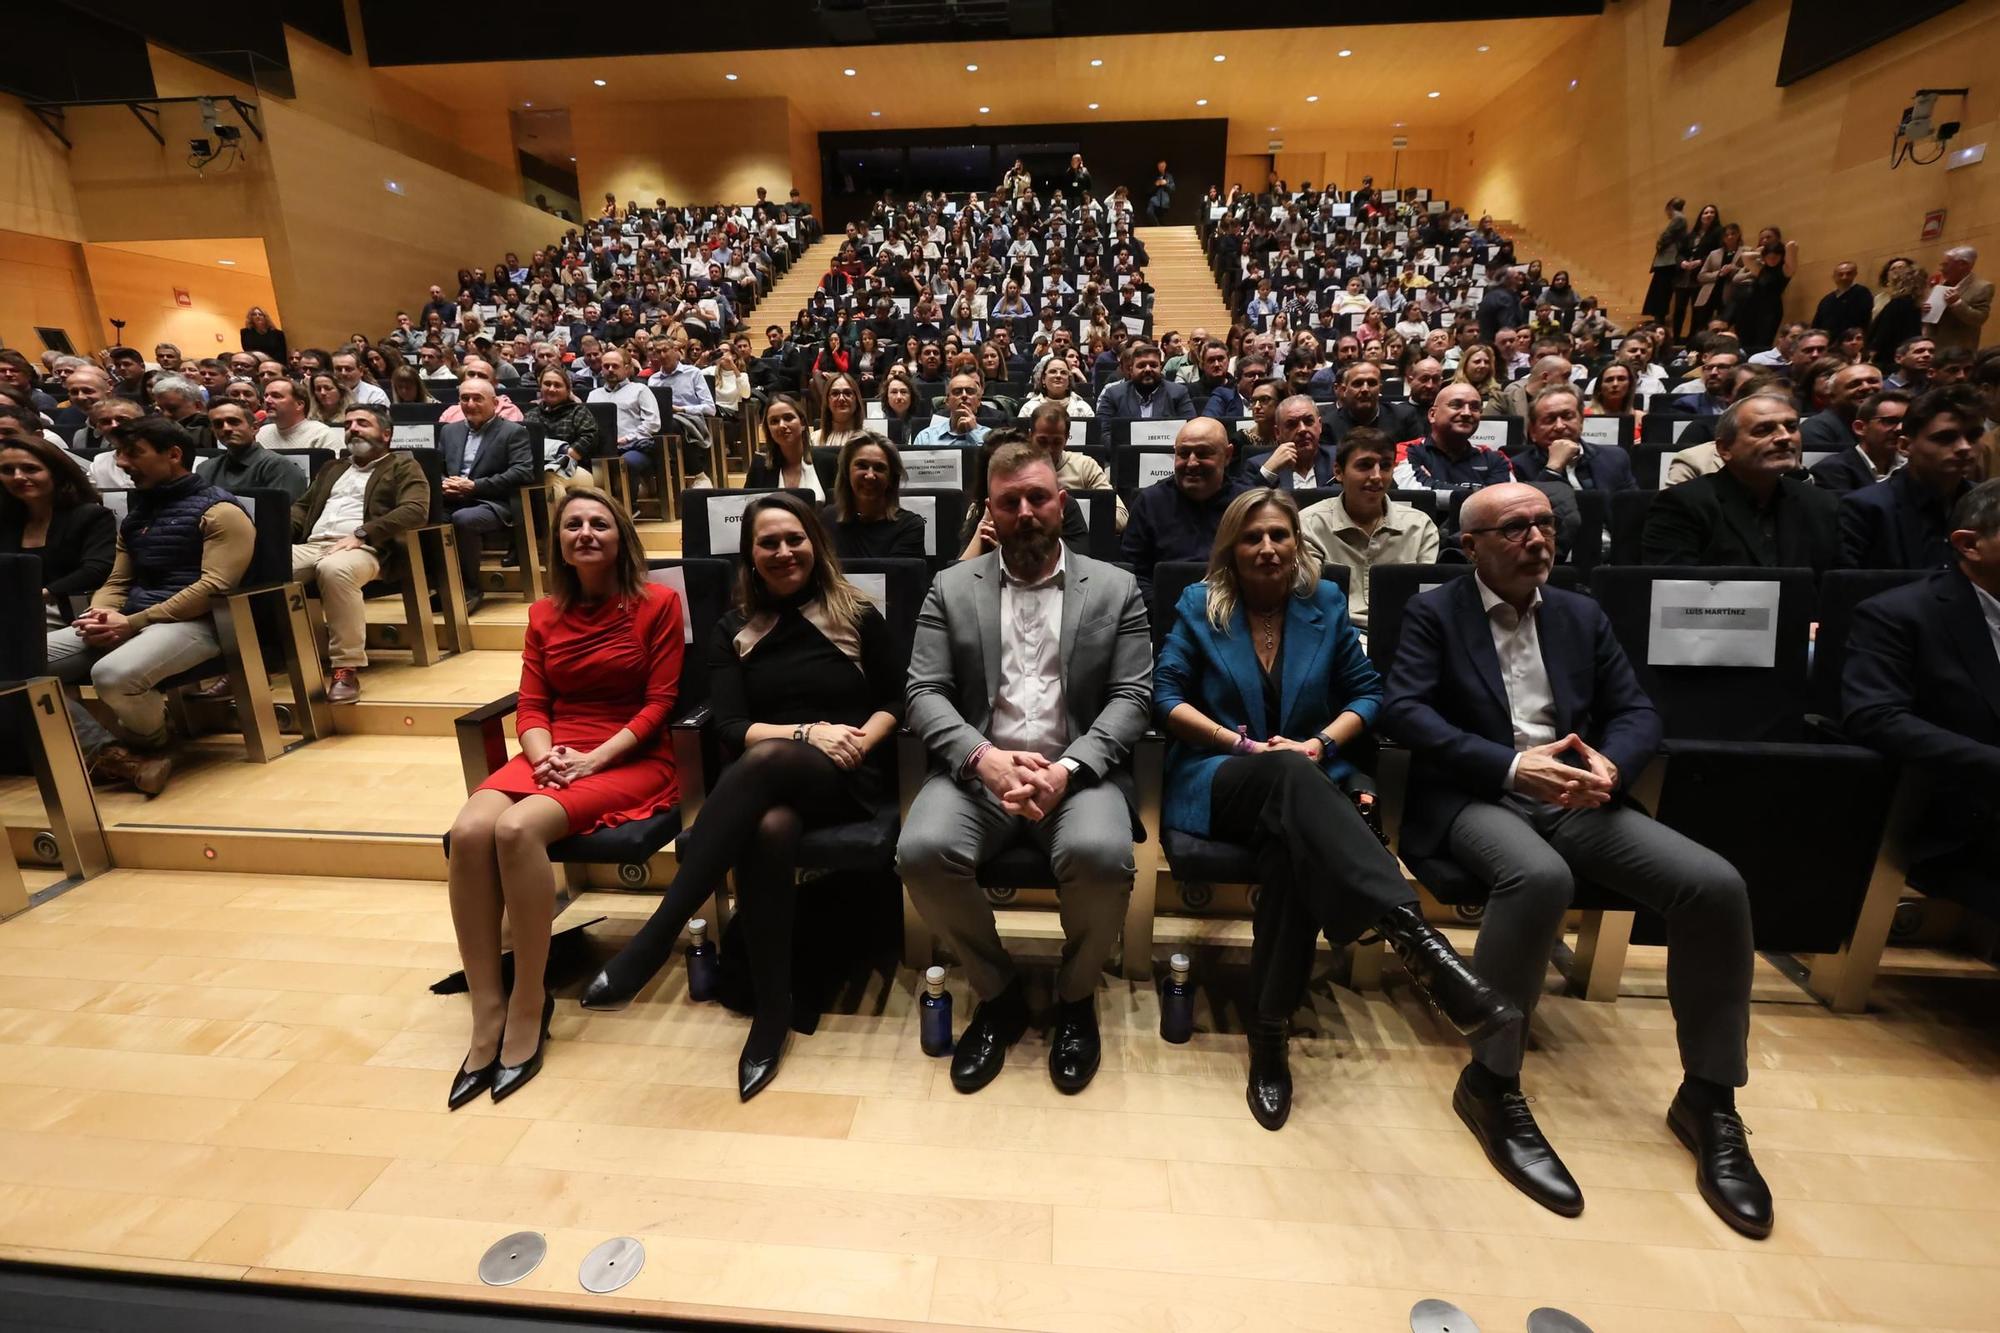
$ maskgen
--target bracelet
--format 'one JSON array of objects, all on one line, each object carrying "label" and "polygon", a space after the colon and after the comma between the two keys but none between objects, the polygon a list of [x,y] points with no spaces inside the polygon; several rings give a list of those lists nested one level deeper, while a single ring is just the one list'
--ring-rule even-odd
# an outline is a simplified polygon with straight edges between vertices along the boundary
[{"label": "bracelet", "polygon": [[1253,742],[1245,735],[1239,735],[1233,747],[1233,754],[1250,754],[1254,752]]}]

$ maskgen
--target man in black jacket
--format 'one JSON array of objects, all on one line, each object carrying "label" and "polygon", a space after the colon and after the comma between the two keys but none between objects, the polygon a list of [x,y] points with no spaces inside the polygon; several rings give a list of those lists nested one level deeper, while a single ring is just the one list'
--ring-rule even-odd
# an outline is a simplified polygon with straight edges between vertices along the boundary
[{"label": "man in black jacket", "polygon": [[1648,513],[1642,540],[1642,562],[1649,565],[1808,567],[1820,572],[1840,563],[1840,501],[1792,475],[1799,465],[1798,414],[1787,393],[1755,393],[1733,404],[1718,418],[1716,445],[1723,469],[1663,490]]},{"label": "man in black jacket", "polygon": [[1852,738],[1904,762],[1932,784],[1911,831],[1912,878],[1923,890],[1970,903],[1989,915],[2000,905],[2000,478],[1977,485],[1954,507],[1949,538],[1956,566],[1867,600],[1857,608],[1842,679],[1845,727]]},{"label": "man in black jacket", "polygon": [[1882,390],[1881,371],[1871,363],[1862,362],[1844,367],[1835,373],[1829,381],[1827,406],[1823,410],[1804,420],[1801,427],[1801,448],[1804,453],[1837,452],[1850,447],[1854,433],[1852,426],[1860,402]]},{"label": "man in black jacket", "polygon": [[1813,327],[1825,330],[1837,338],[1848,329],[1857,328],[1866,331],[1872,322],[1872,294],[1869,289],[1857,283],[1857,267],[1853,261],[1841,261],[1834,266],[1833,287],[1819,302],[1812,323]]},{"label": "man in black jacket", "polygon": [[443,468],[443,503],[455,528],[468,610],[476,609],[483,599],[478,575],[486,533],[504,532],[513,522],[512,503],[519,489],[534,481],[538,467],[526,427],[498,417],[496,391],[490,381],[468,377],[460,386],[459,402],[465,419],[439,427],[438,442]]},{"label": "man in black jacket", "polygon": [[1902,446],[1904,421],[1912,396],[1901,390],[1882,390],[1859,402],[1852,428],[1853,444],[1810,468],[1815,485],[1838,496],[1864,489],[1886,480],[1903,462]]},{"label": "man in black jacket", "polygon": [[1850,568],[1934,570],[1952,564],[1950,516],[1954,506],[1979,477],[1984,419],[1982,402],[1973,390],[1961,385],[1933,388],[1918,395],[1908,410],[1903,442],[1907,463],[1882,485],[1851,493],[1840,502],[1839,523],[1843,560]]}]

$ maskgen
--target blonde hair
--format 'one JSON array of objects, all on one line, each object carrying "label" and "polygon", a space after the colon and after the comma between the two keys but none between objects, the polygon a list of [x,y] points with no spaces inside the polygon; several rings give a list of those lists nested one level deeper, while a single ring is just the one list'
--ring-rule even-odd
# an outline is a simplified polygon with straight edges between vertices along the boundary
[{"label": "blonde hair", "polygon": [[1235,563],[1235,546],[1257,510],[1267,505],[1274,506],[1286,515],[1295,539],[1296,558],[1292,596],[1303,599],[1312,596],[1320,579],[1321,560],[1302,535],[1297,503],[1288,492],[1262,486],[1245,492],[1230,503],[1219,523],[1205,578],[1208,594],[1206,613],[1209,623],[1218,633],[1226,630],[1241,598]]}]

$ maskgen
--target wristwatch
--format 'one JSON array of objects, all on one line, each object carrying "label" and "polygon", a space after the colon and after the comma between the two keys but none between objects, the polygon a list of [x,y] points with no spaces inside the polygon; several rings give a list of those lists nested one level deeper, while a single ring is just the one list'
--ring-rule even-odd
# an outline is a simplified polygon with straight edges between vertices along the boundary
[{"label": "wristwatch", "polygon": [[1337,743],[1325,730],[1315,734],[1315,738],[1322,744],[1322,759],[1327,755],[1335,752],[1338,747]]}]

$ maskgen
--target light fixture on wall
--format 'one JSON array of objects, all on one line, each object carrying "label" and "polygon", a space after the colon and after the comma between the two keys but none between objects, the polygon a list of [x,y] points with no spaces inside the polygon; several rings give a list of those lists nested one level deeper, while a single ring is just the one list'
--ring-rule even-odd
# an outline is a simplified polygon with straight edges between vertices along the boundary
[{"label": "light fixture on wall", "polygon": [[1196,99],[1195,105],[1198,107],[1204,107],[1208,105],[1208,99],[1204,98]]},{"label": "light fixture on wall", "polygon": [[1099,109],[1100,104],[1095,102],[1088,104],[1088,109],[1094,111]]},{"label": "light fixture on wall", "polygon": [[990,114],[990,107],[982,106],[977,109],[980,115]]},{"label": "light fixture on wall", "polygon": [[1350,58],[1354,53],[1352,49],[1344,48],[1337,51],[1337,56],[1341,58]]},{"label": "light fixture on wall", "polygon": [[1488,53],[1491,49],[1489,45],[1481,44],[1476,47],[1476,51],[1481,54]]},{"label": "light fixture on wall", "polygon": [[878,110],[871,110],[870,115],[872,117],[879,118],[882,114],[882,112]]},{"label": "light fixture on wall", "polygon": [[728,81],[738,81],[738,74],[731,72],[733,73],[726,73],[724,77]]},{"label": "light fixture on wall", "polygon": [[236,266],[237,261],[230,259],[220,259],[216,262],[222,266]]},{"label": "light fixture on wall", "polygon": [[603,79],[595,79],[593,82],[595,86],[601,88],[607,86],[607,81]]},{"label": "light fixture on wall", "polygon": [[1227,57],[1223,54],[1217,54],[1213,56],[1213,61],[1216,63],[1224,63]]},{"label": "light fixture on wall", "polygon": [[1305,99],[1307,103],[1316,103],[1319,99],[1318,95],[1308,95]]},{"label": "light fixture on wall", "polygon": [[965,67],[966,72],[978,72],[979,66],[975,63],[968,63]]},{"label": "light fixture on wall", "polygon": [[1427,97],[1433,100],[1441,98],[1441,92],[1437,90],[1433,90],[1427,93]]},{"label": "light fixture on wall", "polygon": [[842,69],[843,76],[854,77],[857,75],[857,69],[850,67]]},{"label": "light fixture on wall", "polygon": [[1094,58],[1089,62],[1092,68],[1102,67],[1104,61],[1100,58]]}]

